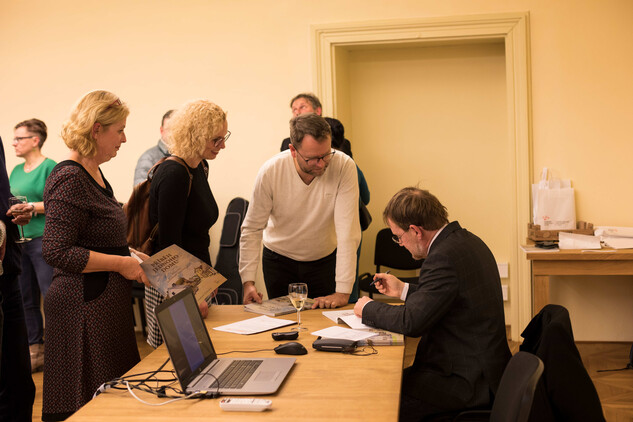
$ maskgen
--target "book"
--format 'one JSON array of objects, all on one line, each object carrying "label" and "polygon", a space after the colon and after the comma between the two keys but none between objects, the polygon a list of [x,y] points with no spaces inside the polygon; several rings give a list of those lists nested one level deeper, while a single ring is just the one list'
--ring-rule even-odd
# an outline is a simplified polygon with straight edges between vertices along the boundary
[{"label": "book", "polygon": [[340,324],[344,324],[355,330],[361,330],[367,332],[373,332],[375,335],[366,339],[360,340],[358,344],[361,346],[367,345],[370,340],[372,345],[404,345],[404,335],[397,333],[375,328],[373,328],[362,323],[362,319],[356,316],[353,310],[341,310],[339,311],[323,311],[323,315],[334,322]]},{"label": "book", "polygon": [[[255,303],[245,304],[244,309],[249,312],[252,312],[270,316],[278,316],[297,312],[297,311],[292,304],[288,295],[263,301],[261,304]],[[314,303],[314,299],[307,298],[301,310],[311,309]]]},{"label": "book", "polygon": [[153,255],[140,264],[151,284],[155,288],[165,297],[171,297],[188,287],[193,289],[196,300],[200,302],[208,298],[215,289],[225,282],[226,278],[206,263],[174,244]]}]

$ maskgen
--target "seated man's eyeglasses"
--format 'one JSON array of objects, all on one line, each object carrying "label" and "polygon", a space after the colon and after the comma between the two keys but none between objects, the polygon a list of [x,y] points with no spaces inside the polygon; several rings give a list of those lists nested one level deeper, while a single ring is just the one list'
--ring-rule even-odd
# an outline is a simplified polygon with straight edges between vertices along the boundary
[{"label": "seated man's eyeglasses", "polygon": [[318,164],[321,159],[324,163],[329,163],[331,160],[336,151],[332,150],[331,152],[320,157],[306,158],[303,155],[302,156],[296,148],[295,150],[300,157],[305,161],[307,165],[313,166]]},{"label": "seated man's eyeglasses", "polygon": [[226,143],[231,135],[231,131],[227,131],[227,134],[223,137],[218,137],[213,139],[212,142],[213,142],[215,147],[218,147],[222,142]]},{"label": "seated man's eyeglasses", "polygon": [[397,244],[401,246],[402,246],[402,242],[401,238],[410,230],[410,228],[408,229],[400,235],[392,235],[392,240]]}]

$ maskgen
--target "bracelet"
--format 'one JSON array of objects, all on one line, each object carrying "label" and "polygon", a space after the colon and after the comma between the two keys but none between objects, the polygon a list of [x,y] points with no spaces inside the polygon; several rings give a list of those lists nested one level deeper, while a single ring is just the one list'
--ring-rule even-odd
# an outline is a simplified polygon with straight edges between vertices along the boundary
[{"label": "bracelet", "polygon": [[33,209],[32,216],[37,216],[37,212],[35,210],[35,204],[32,202],[30,202],[27,204],[33,206]]}]

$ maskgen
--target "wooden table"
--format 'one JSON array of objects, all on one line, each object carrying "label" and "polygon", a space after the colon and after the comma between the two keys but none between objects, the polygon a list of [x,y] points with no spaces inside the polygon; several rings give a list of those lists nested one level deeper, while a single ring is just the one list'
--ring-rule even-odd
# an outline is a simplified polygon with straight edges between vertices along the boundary
[{"label": "wooden table", "polygon": [[550,276],[589,275],[600,275],[604,276],[615,275],[633,275],[633,250],[629,249],[603,249],[592,251],[575,250],[543,251],[534,252],[526,249],[527,259],[531,261],[533,282],[533,315],[537,314],[542,308],[550,302]]},{"label": "wooden table", "polygon": [[[184,400],[158,407],[142,404],[125,391],[111,389],[95,398],[71,417],[68,421],[184,421],[207,421],[219,418],[234,421],[268,420],[285,422],[314,420],[379,421],[397,421],[398,414],[404,346],[377,346],[378,355],[358,356],[338,353],[315,351],[311,345],[316,338],[311,332],[333,325],[332,321],[322,315],[322,310],[310,310],[301,313],[302,325],[310,330],[300,334],[298,341],[308,349],[308,355],[298,356],[294,367],[276,394],[262,397],[272,400],[272,409],[262,412],[227,412],[220,410],[219,399],[193,400]],[[227,357],[277,357],[272,348],[281,343],[273,341],[269,332],[246,336],[217,331],[210,328],[257,316],[256,314],[245,312],[240,305],[211,306],[206,322],[217,353],[235,350],[271,349],[271,351],[252,353],[232,353]],[[163,345],[145,358],[126,375],[156,370],[168,358],[167,349]],[[153,403],[159,403],[165,401],[147,393],[135,391],[143,400]],[[296,314],[277,317],[296,321]],[[165,369],[173,369],[168,363]],[[278,330],[287,331],[290,327]]]}]

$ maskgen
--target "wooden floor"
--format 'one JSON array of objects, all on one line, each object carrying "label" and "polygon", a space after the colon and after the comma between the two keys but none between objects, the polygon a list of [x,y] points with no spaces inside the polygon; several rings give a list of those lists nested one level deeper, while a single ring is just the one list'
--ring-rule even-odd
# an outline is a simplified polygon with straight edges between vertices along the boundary
[{"label": "wooden floor", "polygon": [[[628,422],[633,421],[633,369],[615,372],[596,372],[601,369],[616,369],[626,367],[631,346],[631,343],[578,343],[577,345],[585,365],[595,385],[601,400],[605,417],[608,422]],[[33,421],[40,421],[42,408],[42,388],[43,372],[33,374],[36,390],[36,394],[33,412]],[[407,339],[405,354],[405,366],[410,365],[415,354],[415,347],[418,341]],[[153,350],[145,341],[141,334],[137,332],[137,342],[141,358],[145,357]],[[513,354],[517,352],[520,343],[509,341],[509,345]]]}]

